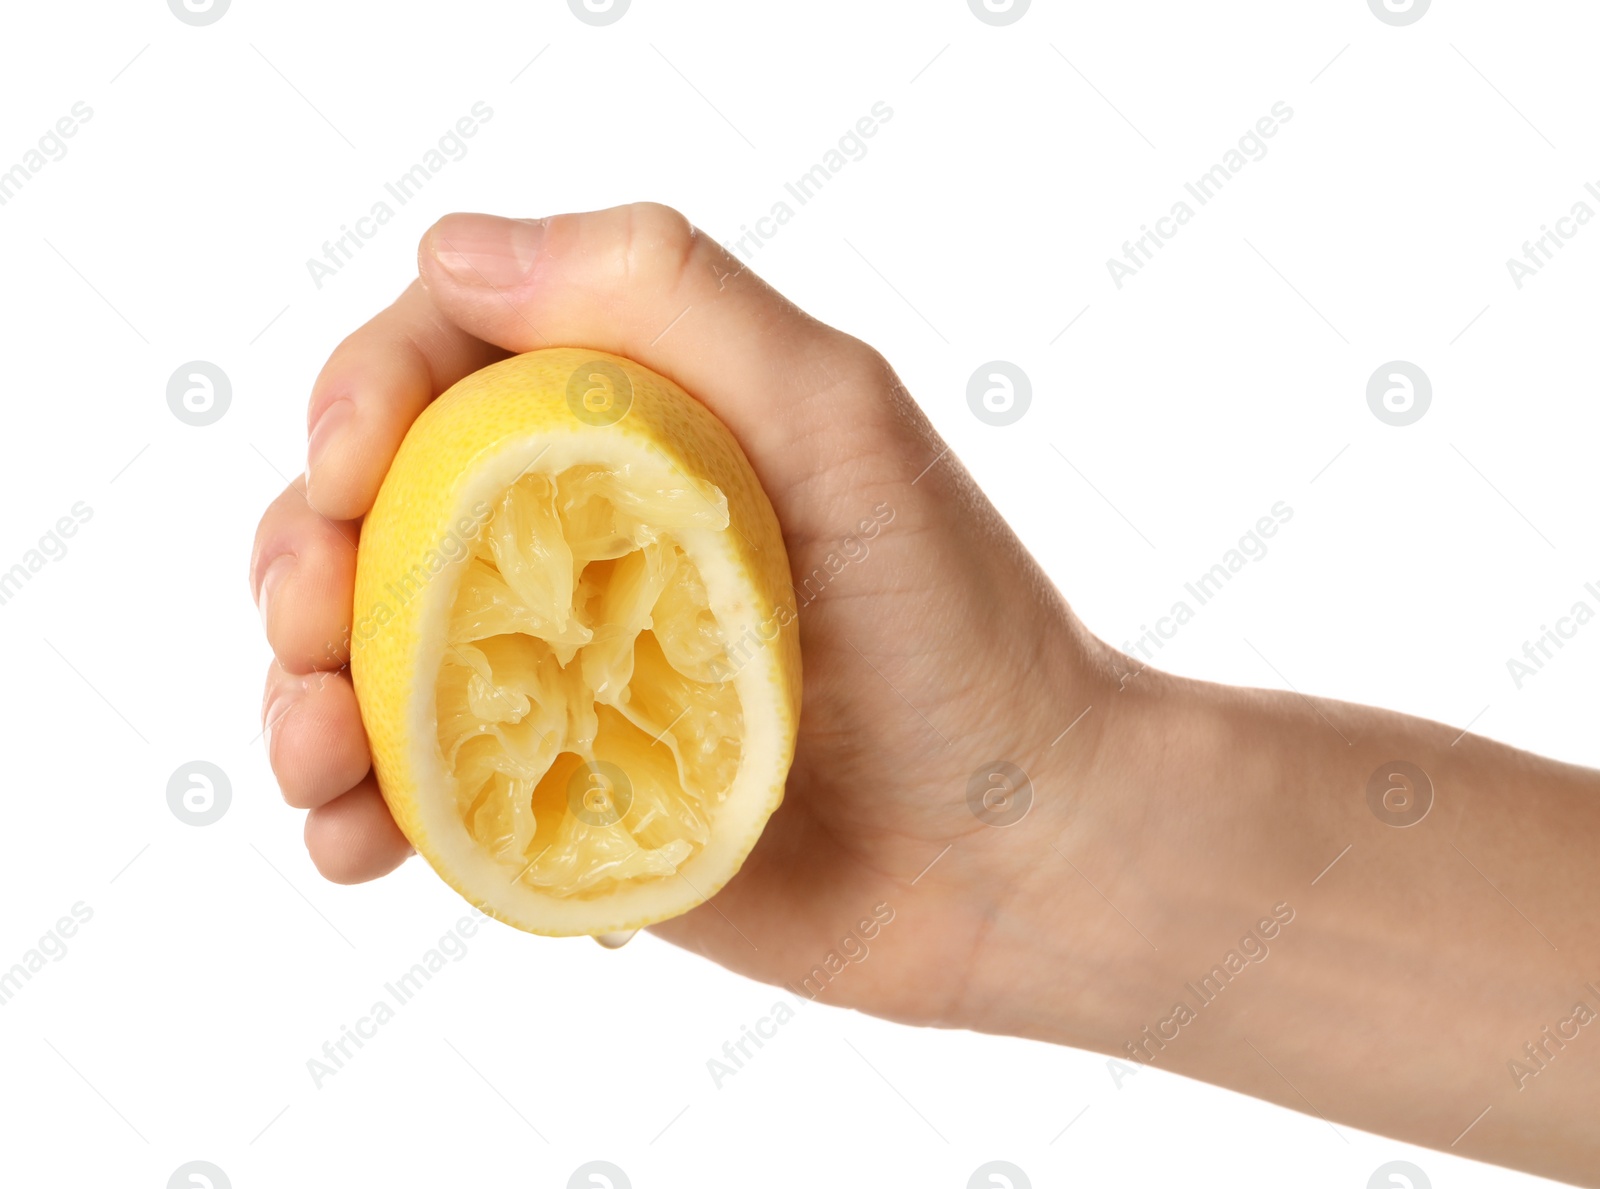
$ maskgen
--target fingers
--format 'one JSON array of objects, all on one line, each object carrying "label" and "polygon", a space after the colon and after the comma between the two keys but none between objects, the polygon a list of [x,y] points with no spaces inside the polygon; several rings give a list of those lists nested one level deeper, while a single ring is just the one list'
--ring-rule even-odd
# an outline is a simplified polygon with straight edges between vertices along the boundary
[{"label": "fingers", "polygon": [[412,853],[410,845],[394,821],[378,790],[376,780],[370,775],[356,787],[308,814],[305,827],[305,842],[312,861],[324,877],[335,883],[348,884],[364,882],[381,877],[394,869]]},{"label": "fingers", "polygon": [[393,871],[411,852],[410,845],[394,822],[378,790],[353,688],[345,673],[292,674],[275,663],[269,671],[264,712],[271,763],[288,804],[310,810],[305,827],[305,844],[318,871],[334,883],[366,882]]},{"label": "fingers", "polygon": [[875,413],[889,414],[892,401],[871,397],[892,392],[892,377],[880,357],[858,341],[807,316],[668,207],[640,204],[591,213],[561,215],[533,222],[473,214],[449,215],[428,231],[419,251],[419,273],[435,305],[466,331],[515,353],[553,345],[588,346],[628,356],[672,378],[707,404],[732,429],[774,498],[839,457],[838,435],[817,432],[846,422],[854,435],[868,429]]},{"label": "fingers", "polygon": [[269,668],[263,714],[269,760],[286,802],[295,808],[312,809],[332,801],[357,785],[371,769],[370,755],[353,687],[345,672],[292,674],[275,661]]},{"label": "fingers", "polygon": [[259,524],[252,556],[252,588],[269,641],[282,667],[295,674],[340,668],[348,658],[349,623],[351,615],[358,526],[352,521],[333,521],[317,513],[306,503],[304,478],[295,480],[269,507]]},{"label": "fingers", "polygon": [[476,338],[442,316],[415,281],[396,302],[345,339],[328,360],[313,387],[308,413],[307,498],[311,507],[334,520],[355,519],[370,509],[383,477],[407,429],[428,402],[460,378],[504,356],[504,352]]}]

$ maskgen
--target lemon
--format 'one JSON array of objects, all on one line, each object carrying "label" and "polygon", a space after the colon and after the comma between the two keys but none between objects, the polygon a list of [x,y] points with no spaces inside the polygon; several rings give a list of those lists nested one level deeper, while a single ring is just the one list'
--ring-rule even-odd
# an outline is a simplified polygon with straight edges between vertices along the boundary
[{"label": "lemon", "polygon": [[428,406],[406,434],[361,530],[350,641],[352,675],[382,794],[405,836],[448,884],[482,911],[528,932],[559,936],[621,932],[677,915],[710,898],[737,871],[780,802],[794,747],[800,698],[798,626],[781,532],[770,503],[733,436],[706,408],[671,381],[630,360],[592,350],[557,348],[516,356],[469,375]]}]

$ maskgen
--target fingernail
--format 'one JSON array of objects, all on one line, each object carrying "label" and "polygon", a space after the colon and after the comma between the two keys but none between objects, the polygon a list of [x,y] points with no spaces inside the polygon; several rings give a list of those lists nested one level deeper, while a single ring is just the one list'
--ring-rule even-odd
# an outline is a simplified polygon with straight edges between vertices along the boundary
[{"label": "fingernail", "polygon": [[545,233],[542,221],[506,219],[487,215],[467,214],[452,216],[435,231],[431,244],[436,261],[457,282],[468,287],[500,289],[518,286],[529,276]]},{"label": "fingernail", "polygon": [[267,566],[261,578],[258,595],[258,606],[264,628],[269,624],[269,606],[274,593],[291,571],[296,556],[291,553],[285,553],[273,559]]},{"label": "fingernail", "polygon": [[309,429],[307,452],[307,479],[309,487],[312,472],[330,442],[338,436],[342,428],[349,422],[355,407],[348,397],[341,397],[332,401],[316,415]]}]

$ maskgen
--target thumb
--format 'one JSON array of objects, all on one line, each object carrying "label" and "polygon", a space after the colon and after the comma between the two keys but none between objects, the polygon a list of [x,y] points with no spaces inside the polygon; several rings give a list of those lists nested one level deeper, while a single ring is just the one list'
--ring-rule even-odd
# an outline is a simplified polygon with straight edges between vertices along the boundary
[{"label": "thumb", "polygon": [[[734,433],[790,528],[794,509],[785,507],[787,493],[841,459],[836,438],[817,429],[847,426],[852,436],[894,417],[894,379],[883,359],[858,340],[818,322],[790,303],[672,209],[648,203],[526,221],[471,213],[445,216],[424,235],[419,252],[419,275],[437,309],[468,333],[515,353],[553,346],[585,346],[627,356],[674,380],[706,404]],[[863,389],[881,399],[862,401]]]}]

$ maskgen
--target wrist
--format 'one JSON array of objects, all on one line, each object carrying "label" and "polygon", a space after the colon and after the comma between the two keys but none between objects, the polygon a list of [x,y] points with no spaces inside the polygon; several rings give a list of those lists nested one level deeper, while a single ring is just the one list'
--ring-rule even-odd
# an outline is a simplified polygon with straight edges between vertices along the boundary
[{"label": "wrist", "polygon": [[1131,671],[1120,654],[1101,649],[1095,707],[1040,766],[1040,795],[1046,806],[1015,848],[1016,876],[1007,891],[1007,910],[992,921],[968,1006],[973,1019],[962,1025],[1127,1056],[1127,1045],[1168,1015],[1185,985],[1240,945],[1272,947],[1305,901],[1300,893],[1337,848],[1324,856],[1326,829],[1315,821],[1315,800],[1289,793],[1305,787],[1305,758],[1318,765],[1336,762],[1345,745],[1330,731],[1333,748],[1323,747],[1293,713],[1285,717],[1275,695],[1187,680],[1153,670]]}]

